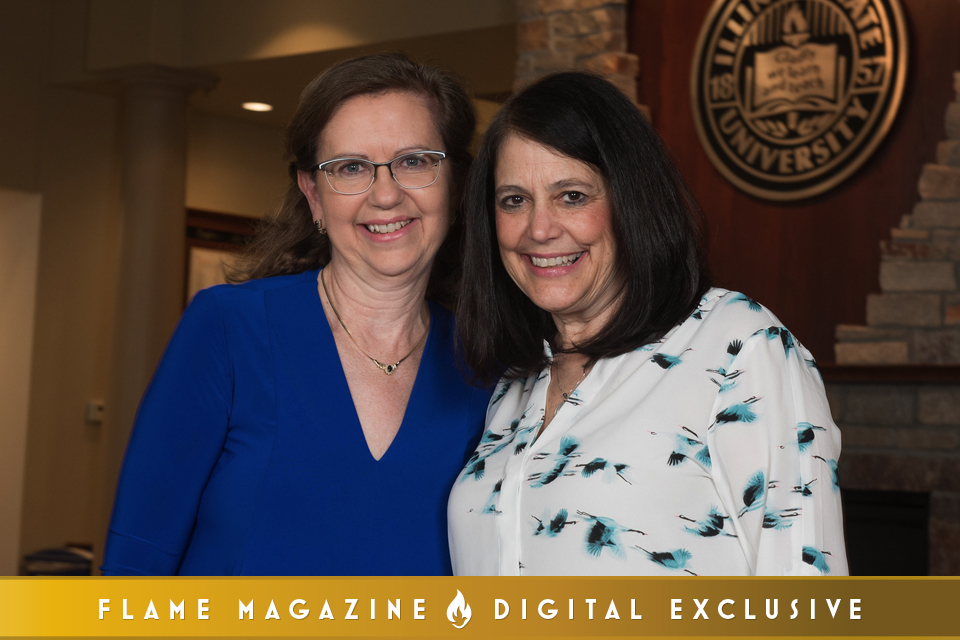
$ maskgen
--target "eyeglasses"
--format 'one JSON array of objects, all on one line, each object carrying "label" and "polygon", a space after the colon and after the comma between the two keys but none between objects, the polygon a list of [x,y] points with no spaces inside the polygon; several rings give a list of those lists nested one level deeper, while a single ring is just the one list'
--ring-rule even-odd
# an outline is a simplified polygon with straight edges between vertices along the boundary
[{"label": "eyeglasses", "polygon": [[356,158],[337,158],[323,162],[315,166],[315,170],[323,171],[329,185],[335,192],[345,195],[352,195],[364,193],[373,185],[379,167],[388,166],[392,177],[404,189],[418,189],[430,186],[438,179],[441,163],[447,154],[437,151],[421,151],[401,155],[391,161],[378,163]]}]

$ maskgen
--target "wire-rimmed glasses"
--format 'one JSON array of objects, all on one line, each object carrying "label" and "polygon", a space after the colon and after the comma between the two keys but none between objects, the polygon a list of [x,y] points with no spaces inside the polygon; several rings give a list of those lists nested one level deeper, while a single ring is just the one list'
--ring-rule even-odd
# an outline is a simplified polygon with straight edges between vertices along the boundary
[{"label": "wire-rimmed glasses", "polygon": [[447,154],[439,151],[418,151],[401,155],[388,162],[379,163],[359,158],[337,158],[325,161],[315,166],[316,170],[323,171],[329,185],[335,192],[345,195],[352,195],[364,193],[372,186],[376,178],[377,168],[384,166],[388,167],[392,178],[404,189],[418,189],[430,186],[438,179],[442,160]]}]

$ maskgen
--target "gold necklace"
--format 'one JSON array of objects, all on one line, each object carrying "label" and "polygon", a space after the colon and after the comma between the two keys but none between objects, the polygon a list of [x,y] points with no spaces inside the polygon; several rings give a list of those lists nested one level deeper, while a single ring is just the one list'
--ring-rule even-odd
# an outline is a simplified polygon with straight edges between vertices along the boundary
[{"label": "gold necklace", "polygon": [[411,356],[419,347],[426,337],[429,330],[429,318],[424,332],[411,351],[396,362],[392,364],[385,364],[369,355],[362,349],[346,326],[334,305],[330,296],[325,282],[324,273],[324,269],[320,270],[320,280],[325,296],[339,323],[353,343],[362,354],[370,360],[387,375],[394,373],[401,363]]}]

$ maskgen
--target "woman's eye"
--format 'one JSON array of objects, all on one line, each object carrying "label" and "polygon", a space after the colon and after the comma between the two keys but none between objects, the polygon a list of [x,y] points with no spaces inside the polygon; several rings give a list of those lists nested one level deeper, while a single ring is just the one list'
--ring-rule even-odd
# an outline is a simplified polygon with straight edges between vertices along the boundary
[{"label": "woman's eye", "polygon": [[330,165],[326,171],[332,175],[344,178],[350,178],[362,176],[368,174],[370,170],[366,163],[358,161],[344,161]]},{"label": "woman's eye", "polygon": [[520,207],[524,204],[525,200],[523,196],[515,195],[505,197],[501,201],[501,207],[507,209]]},{"label": "woman's eye", "polygon": [[583,202],[587,197],[581,192],[572,191],[570,192],[565,192],[562,197],[564,201],[570,203],[574,204]]}]

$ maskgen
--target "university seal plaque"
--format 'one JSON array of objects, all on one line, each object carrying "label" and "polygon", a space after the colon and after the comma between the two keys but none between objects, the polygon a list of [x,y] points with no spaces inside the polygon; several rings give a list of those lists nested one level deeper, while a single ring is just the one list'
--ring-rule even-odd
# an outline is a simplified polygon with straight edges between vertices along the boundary
[{"label": "university seal plaque", "polygon": [[701,30],[692,70],[691,87],[695,124],[703,146],[716,168],[740,189],[759,197],[775,200],[796,200],[820,194],[845,180],[865,162],[890,129],[902,96],[906,76],[907,50],[905,26],[898,0],[716,0]]}]

